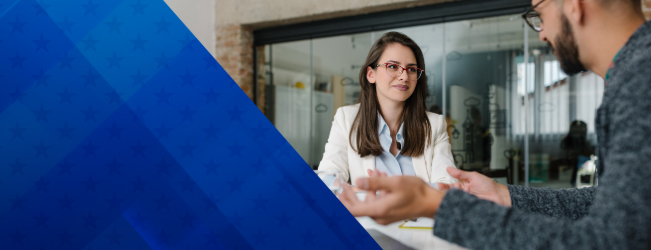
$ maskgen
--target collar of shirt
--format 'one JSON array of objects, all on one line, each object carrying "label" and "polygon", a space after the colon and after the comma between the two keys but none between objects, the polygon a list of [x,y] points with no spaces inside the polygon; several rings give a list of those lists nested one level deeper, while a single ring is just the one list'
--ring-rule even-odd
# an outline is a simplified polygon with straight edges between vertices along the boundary
[{"label": "collar of shirt", "polygon": [[[385,151],[390,152],[390,148],[392,140],[390,132],[388,125],[381,115],[378,112],[378,122],[379,120],[378,130],[380,142],[382,146]],[[400,125],[400,127],[396,135],[396,141],[402,145],[404,145],[404,139],[402,135],[403,130],[404,122]],[[400,153],[401,149],[397,152]]]},{"label": "collar of shirt", "polygon": [[615,65],[615,62],[621,51],[621,49],[620,49],[615,56],[610,64],[608,69],[604,78],[605,83],[606,85],[610,77],[610,73],[611,69],[613,69]]}]

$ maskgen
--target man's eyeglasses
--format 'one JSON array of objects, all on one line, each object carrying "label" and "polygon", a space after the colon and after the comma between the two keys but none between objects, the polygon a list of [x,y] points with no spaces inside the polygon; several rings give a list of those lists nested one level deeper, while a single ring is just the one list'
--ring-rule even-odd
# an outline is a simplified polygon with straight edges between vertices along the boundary
[{"label": "man's eyeglasses", "polygon": [[414,79],[418,80],[421,76],[423,72],[423,70],[419,68],[415,67],[411,67],[405,68],[397,64],[391,63],[386,63],[382,64],[379,64],[375,67],[379,67],[384,65],[386,67],[386,71],[389,76],[394,78],[399,76],[404,72],[402,71],[407,71],[407,73],[410,79]]},{"label": "man's eyeglasses", "polygon": [[539,13],[534,9],[537,7],[543,2],[546,0],[542,0],[535,5],[526,10],[522,15],[522,17],[525,21],[529,27],[530,27],[537,32],[543,31],[542,30],[542,25],[543,21],[540,17],[540,13]]}]

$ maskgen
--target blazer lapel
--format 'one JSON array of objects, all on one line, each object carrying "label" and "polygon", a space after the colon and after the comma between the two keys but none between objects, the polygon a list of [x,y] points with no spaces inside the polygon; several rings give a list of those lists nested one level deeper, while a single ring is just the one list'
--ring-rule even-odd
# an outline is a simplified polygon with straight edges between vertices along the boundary
[{"label": "blazer lapel", "polygon": [[429,174],[427,170],[424,154],[423,155],[416,157],[412,157],[412,162],[413,166],[416,176],[422,179],[427,182],[429,182],[430,178]]}]

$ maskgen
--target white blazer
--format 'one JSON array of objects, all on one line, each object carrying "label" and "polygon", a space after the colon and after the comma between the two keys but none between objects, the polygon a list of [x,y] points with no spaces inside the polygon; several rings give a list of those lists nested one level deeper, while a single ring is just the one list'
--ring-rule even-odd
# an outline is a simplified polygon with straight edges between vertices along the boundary
[{"label": "white blazer", "polygon": [[[349,134],[354,120],[358,112],[360,104],[340,107],[336,112],[327,144],[326,143],[324,155],[319,165],[318,170],[335,170],[341,173],[345,181],[350,180],[353,185],[358,178],[368,176],[367,169],[375,170],[375,156],[371,155],[362,158],[351,146],[349,139]],[[424,155],[416,157],[412,157],[412,161],[416,176],[427,182],[434,183],[453,183],[457,181],[447,173],[446,169],[448,166],[455,167],[447,132],[447,126],[444,118],[440,115],[428,112],[427,113],[432,129],[432,143],[424,149]],[[352,139],[355,140],[354,134]],[[354,141],[352,145],[356,145]]]}]

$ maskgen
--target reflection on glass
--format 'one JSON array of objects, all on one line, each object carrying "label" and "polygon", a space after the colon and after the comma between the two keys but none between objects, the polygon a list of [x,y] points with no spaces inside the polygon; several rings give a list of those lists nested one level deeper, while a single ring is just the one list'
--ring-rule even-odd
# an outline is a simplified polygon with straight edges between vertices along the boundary
[{"label": "reflection on glass", "polygon": [[311,63],[312,60],[311,55],[310,40],[277,44],[273,44],[268,52],[270,72],[265,88],[267,103],[266,107],[267,115],[278,130],[284,137],[305,160],[309,162],[311,158],[310,143],[312,131],[311,122],[312,110],[310,106],[312,102],[312,95],[313,77]]},{"label": "reflection on glass", "polygon": [[[506,183],[515,183],[513,161],[517,161],[515,153],[519,149],[512,134],[518,132],[518,124],[524,121],[518,117],[510,118],[513,103],[509,102],[511,93],[526,93],[526,86],[523,75],[525,69],[531,70],[532,66],[522,63],[522,50],[524,43],[522,21],[515,16],[503,16],[499,17],[460,21],[445,24],[446,44],[446,95],[451,119],[449,124],[452,128],[452,148],[458,168],[468,170],[479,171]],[[529,74],[530,80],[533,74]]]},{"label": "reflection on glass", "polygon": [[317,168],[323,156],[332,124],[333,117],[337,109],[343,106],[354,104],[359,97],[360,87],[358,80],[360,67],[362,67],[363,61],[372,44],[372,32],[351,35],[331,37],[313,40],[313,71],[316,77],[314,97],[313,122],[313,139],[310,146],[314,156],[310,164],[313,168]]},{"label": "reflection on glass", "polygon": [[[528,32],[529,61],[524,62],[524,23],[518,14],[393,29],[412,38],[422,49],[427,67],[426,73],[428,89],[427,106],[430,111],[445,115],[453,154],[458,168],[479,171],[505,183],[522,184],[526,177],[534,186],[571,187],[576,181],[582,162],[594,153],[586,149],[580,154],[564,140],[572,134],[572,123],[585,124],[584,144],[596,147],[594,125],[595,111],[601,103],[604,83],[598,76],[589,72],[570,77],[563,73],[552,50],[539,40],[536,32]],[[316,168],[322,157],[329,133],[334,112],[339,107],[356,103],[359,95],[358,73],[365,57],[374,41],[389,30],[267,45],[265,49],[265,113],[311,167]],[[529,155],[530,176],[524,177],[524,155]],[[525,137],[529,139],[529,152],[524,151],[523,141]]]}]

